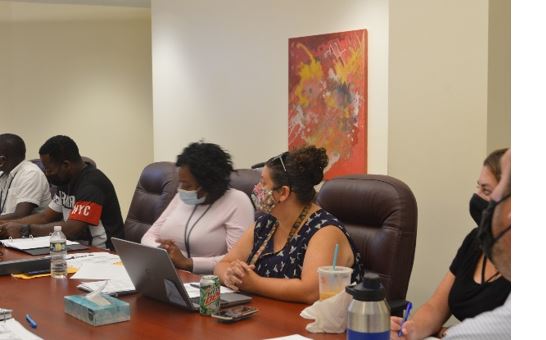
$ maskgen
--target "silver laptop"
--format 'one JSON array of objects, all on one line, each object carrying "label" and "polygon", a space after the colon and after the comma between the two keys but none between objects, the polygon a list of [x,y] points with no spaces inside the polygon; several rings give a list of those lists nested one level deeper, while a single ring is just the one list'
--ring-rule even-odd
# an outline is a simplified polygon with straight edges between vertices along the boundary
[{"label": "silver laptop", "polygon": [[[148,297],[176,305],[188,310],[195,311],[199,310],[199,298],[190,298],[166,250],[159,248],[146,246],[138,243],[112,237],[112,242],[118,255],[119,255],[137,291]],[[227,307],[246,303],[250,302],[252,297],[236,293],[226,293],[221,295],[220,307]]]}]

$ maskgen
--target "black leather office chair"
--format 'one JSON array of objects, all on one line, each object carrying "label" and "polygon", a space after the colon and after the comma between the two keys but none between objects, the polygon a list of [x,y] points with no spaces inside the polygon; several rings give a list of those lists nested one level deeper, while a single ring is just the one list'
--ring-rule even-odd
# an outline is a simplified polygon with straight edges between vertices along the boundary
[{"label": "black leather office chair", "polygon": [[345,225],[361,254],[365,271],[371,271],[379,274],[386,291],[393,315],[400,315],[405,305],[405,300],[413,264],[416,244],[417,220],[417,206],[415,198],[409,187],[401,181],[389,176],[379,175],[348,175],[334,178],[324,183],[317,196],[317,203],[338,218]]},{"label": "black leather office chair", "polygon": [[[177,169],[174,162],[157,162],[147,165],[142,172],[136,187],[131,203],[125,223],[125,231],[126,239],[136,242],[140,242],[142,237],[168,205],[177,191],[179,182]],[[243,191],[250,197],[254,185],[260,181],[260,172],[255,170],[247,169],[238,169],[231,174],[230,185],[234,188]]]},{"label": "black leather office chair", "polygon": [[135,190],[124,226],[126,239],[140,243],[142,237],[168,205],[177,191],[179,181],[176,166],[171,162],[157,162],[150,164],[144,168],[141,174]]}]

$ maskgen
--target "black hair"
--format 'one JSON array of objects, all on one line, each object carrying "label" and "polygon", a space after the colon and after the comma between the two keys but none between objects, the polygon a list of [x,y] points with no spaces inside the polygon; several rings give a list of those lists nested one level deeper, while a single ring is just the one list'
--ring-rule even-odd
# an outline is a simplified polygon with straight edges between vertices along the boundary
[{"label": "black hair", "polygon": [[40,155],[49,155],[50,159],[57,163],[61,163],[67,160],[71,162],[77,162],[82,160],[79,151],[78,147],[74,141],[70,137],[62,135],[58,135],[48,139],[44,144],[40,147],[39,152]]},{"label": "black hair", "polygon": [[3,150],[9,158],[25,159],[26,153],[26,147],[24,142],[22,138],[17,135],[9,133],[0,134],[0,146],[3,146],[4,150]]},{"label": "black hair", "polygon": [[188,166],[189,170],[200,186],[207,194],[207,203],[211,203],[223,196],[230,186],[230,176],[233,170],[233,166],[230,154],[223,150],[219,145],[210,143],[198,142],[190,144],[183,150],[181,154],[177,156],[176,166]]},{"label": "black hair", "polygon": [[270,170],[272,180],[276,188],[287,185],[295,193],[298,200],[305,204],[313,201],[316,194],[314,186],[318,184],[323,180],[324,170],[328,164],[328,157],[324,148],[318,148],[314,146],[306,146],[301,148],[288,152],[282,154],[267,161],[266,165]]}]

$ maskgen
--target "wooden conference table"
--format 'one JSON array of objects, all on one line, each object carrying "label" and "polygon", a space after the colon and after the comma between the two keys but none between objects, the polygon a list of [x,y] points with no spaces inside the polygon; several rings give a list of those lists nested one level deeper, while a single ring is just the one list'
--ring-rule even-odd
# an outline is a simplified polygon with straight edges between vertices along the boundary
[{"label": "wooden conference table", "polygon": [[[283,302],[261,297],[255,295],[250,305],[258,308],[259,312],[251,318],[228,324],[218,322],[214,319],[145,297],[139,294],[133,294],[119,297],[131,305],[131,321],[95,327],[64,313],[64,296],[85,293],[76,287],[81,281],[68,279],[59,280],[48,277],[25,280],[13,278],[9,275],[0,276],[0,308],[13,309],[13,315],[25,328],[30,329],[24,317],[28,312],[39,326],[32,332],[45,339],[95,339],[221,339],[225,337],[229,339],[260,339],[298,334],[315,339],[344,339],[346,334],[315,334],[305,331],[305,325],[311,321],[302,319],[299,314],[307,305]],[[3,261],[31,257],[22,252],[2,247]],[[178,271],[184,282],[198,281],[200,277],[187,272]]]}]

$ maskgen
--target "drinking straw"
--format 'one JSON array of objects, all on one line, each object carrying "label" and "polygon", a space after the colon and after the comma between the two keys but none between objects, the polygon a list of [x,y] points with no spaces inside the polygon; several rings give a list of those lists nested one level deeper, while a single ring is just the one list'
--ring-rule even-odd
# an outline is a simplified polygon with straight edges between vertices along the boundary
[{"label": "drinking straw", "polygon": [[333,264],[332,266],[334,271],[336,269],[337,255],[338,257],[339,248],[339,244],[336,244],[333,256]]}]

